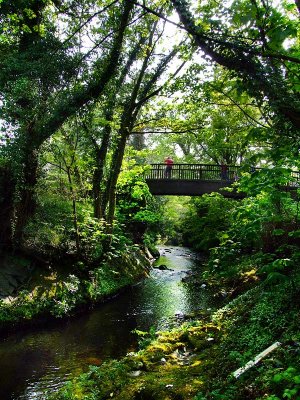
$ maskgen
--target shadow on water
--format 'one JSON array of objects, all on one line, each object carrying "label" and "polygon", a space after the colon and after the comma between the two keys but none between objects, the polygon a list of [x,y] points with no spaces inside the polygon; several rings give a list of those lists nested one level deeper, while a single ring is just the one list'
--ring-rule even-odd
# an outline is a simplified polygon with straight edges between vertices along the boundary
[{"label": "shadow on water", "polygon": [[43,399],[45,390],[54,391],[63,385],[66,380],[79,373],[88,369],[89,365],[100,365],[104,359],[121,357],[128,352],[136,349],[136,337],[132,333],[133,329],[148,330],[152,325],[157,329],[165,329],[175,324],[177,319],[181,316],[197,310],[211,307],[211,299],[207,292],[194,285],[183,284],[181,280],[188,273],[197,267],[196,254],[187,249],[179,247],[166,246],[160,248],[161,257],[155,264],[163,264],[172,270],[162,271],[154,268],[149,278],[130,288],[109,302],[85,314],[51,327],[37,329],[28,333],[17,332],[4,340],[0,343],[0,386],[1,400],[32,399]]}]

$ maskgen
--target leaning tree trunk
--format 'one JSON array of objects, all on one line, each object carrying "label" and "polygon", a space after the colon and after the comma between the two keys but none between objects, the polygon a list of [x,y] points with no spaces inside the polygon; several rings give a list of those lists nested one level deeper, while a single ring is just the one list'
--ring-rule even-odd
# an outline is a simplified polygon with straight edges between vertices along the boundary
[{"label": "leaning tree trunk", "polygon": [[108,202],[108,193],[110,185],[110,177],[106,183],[106,188],[102,191],[104,184],[103,180],[104,174],[104,167],[110,141],[112,129],[110,123],[112,121],[116,105],[117,93],[122,86],[130,70],[130,68],[136,59],[143,43],[144,45],[146,38],[143,36],[130,54],[118,80],[113,90],[110,92],[108,101],[106,105],[105,118],[108,123],[105,127],[100,149],[99,150],[96,140],[94,144],[96,154],[95,161],[95,168],[93,176],[93,189],[94,211],[94,218],[105,218],[106,209]]}]

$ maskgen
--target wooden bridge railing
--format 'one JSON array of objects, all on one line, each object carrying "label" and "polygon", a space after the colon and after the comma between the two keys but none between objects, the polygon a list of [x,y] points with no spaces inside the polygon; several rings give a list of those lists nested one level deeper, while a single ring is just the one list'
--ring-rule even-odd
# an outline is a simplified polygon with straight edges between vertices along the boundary
[{"label": "wooden bridge railing", "polygon": [[[166,175],[166,164],[158,164],[151,164],[151,169],[146,174],[146,179],[151,180],[168,179],[168,178],[176,180],[187,180],[218,181],[228,181],[232,182],[238,179],[239,175],[240,166],[227,166],[227,171],[222,173],[221,167],[220,165],[204,164],[181,164],[177,163],[172,165],[171,175]],[[286,186],[298,186],[300,183],[300,176],[299,172],[291,172],[291,182]],[[261,168],[255,168],[253,172]]]},{"label": "wooden bridge railing", "polygon": [[169,177],[172,179],[189,180],[218,180],[225,179],[233,181],[238,175],[238,171],[240,167],[236,166],[228,166],[226,176],[222,176],[221,169],[220,165],[202,164],[173,164],[170,176],[166,175],[166,164],[151,164],[151,169],[146,175],[146,179],[165,179]]}]

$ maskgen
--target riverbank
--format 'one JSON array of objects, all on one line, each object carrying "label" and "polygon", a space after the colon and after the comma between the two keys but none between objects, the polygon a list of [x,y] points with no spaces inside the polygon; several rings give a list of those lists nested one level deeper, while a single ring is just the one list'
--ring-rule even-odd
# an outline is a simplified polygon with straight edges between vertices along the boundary
[{"label": "riverbank", "polygon": [[157,329],[162,330],[175,326],[199,310],[205,310],[211,307],[214,301],[209,290],[202,289],[199,297],[199,289],[191,282],[183,282],[183,278],[193,276],[193,271],[198,268],[203,259],[189,249],[173,246],[162,246],[161,251],[162,257],[154,263],[156,267],[162,264],[168,265],[168,271],[157,268],[150,269],[149,278],[143,279],[123,290],[108,301],[83,310],[70,318],[58,318],[54,321],[37,326],[29,325],[27,329],[17,329],[9,335],[5,335],[0,342],[0,370],[2,371],[0,388],[1,400],[20,400],[26,398],[27,400],[44,399],[46,390],[52,393],[57,390],[73,377],[89,370],[89,365],[99,366],[110,358],[119,359],[128,353],[137,350],[140,339],[134,332]]},{"label": "riverbank", "polygon": [[[140,250],[138,246],[132,246],[117,256],[112,255],[93,269],[86,270],[84,265],[76,265],[76,267],[50,265],[42,268],[32,267],[28,258],[19,256],[15,257],[8,255],[5,264],[14,263],[20,263],[25,271],[22,276],[23,280],[19,283],[19,287],[8,286],[8,277],[12,276],[8,274],[2,276],[3,287],[10,291],[0,301],[0,334],[11,331],[19,327],[41,324],[56,319],[69,316],[81,311],[86,308],[115,296],[118,292],[126,287],[135,283],[147,275],[151,264],[151,253]],[[12,270],[16,270],[15,265]]]},{"label": "riverbank", "polygon": [[[167,400],[172,399],[193,400],[218,399],[234,400],[257,399],[281,399],[283,395],[291,399],[297,399],[300,389],[299,385],[300,377],[299,363],[300,353],[299,312],[300,306],[299,299],[300,275],[295,268],[284,282],[267,282],[253,277],[253,261],[248,257],[249,268],[248,275],[252,276],[251,280],[243,286],[244,291],[228,302],[226,306],[210,314],[205,313],[173,330],[143,335],[145,347],[136,353],[131,353],[119,361],[114,360],[103,364],[99,367],[92,367],[90,371],[67,385],[60,393],[49,397],[53,399],[103,399],[112,398],[120,400]],[[254,366],[242,374],[237,380],[232,373],[247,363],[275,342],[280,342],[280,346]],[[246,261],[244,260],[244,276],[247,277]],[[227,285],[226,293],[235,292]]]}]

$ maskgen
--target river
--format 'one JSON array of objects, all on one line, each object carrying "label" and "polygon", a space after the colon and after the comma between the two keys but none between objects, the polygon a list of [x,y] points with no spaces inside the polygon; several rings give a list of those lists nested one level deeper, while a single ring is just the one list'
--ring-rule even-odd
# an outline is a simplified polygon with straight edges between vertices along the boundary
[{"label": "river", "polygon": [[146,330],[153,326],[157,329],[165,329],[175,324],[185,315],[199,309],[210,308],[212,301],[205,288],[186,283],[182,283],[182,279],[197,266],[196,254],[186,248],[170,246],[159,247],[161,256],[156,265],[166,264],[171,270],[162,271],[154,268],[149,278],[128,289],[110,301],[76,317],[45,327],[36,328],[29,331],[20,331],[0,341],[0,400],[21,400],[44,399],[45,390],[55,391],[74,375],[87,370],[89,365],[98,365],[107,358],[118,358],[137,348],[137,336],[131,332],[135,329]]}]

